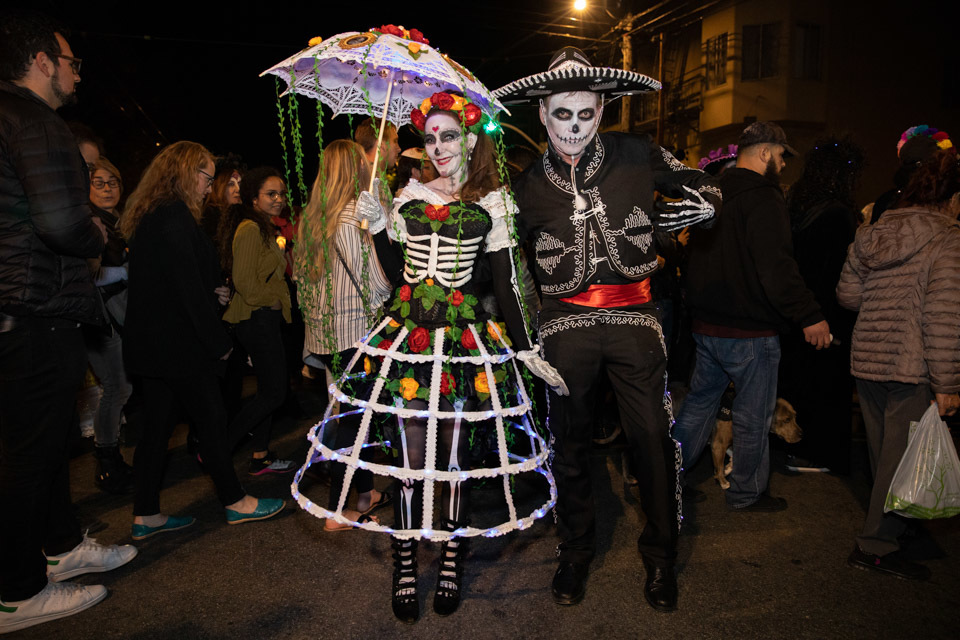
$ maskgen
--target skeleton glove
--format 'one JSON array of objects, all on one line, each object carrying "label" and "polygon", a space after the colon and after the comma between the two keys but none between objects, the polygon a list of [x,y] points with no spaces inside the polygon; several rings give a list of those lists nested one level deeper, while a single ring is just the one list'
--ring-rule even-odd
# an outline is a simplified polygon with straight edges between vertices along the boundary
[{"label": "skeleton glove", "polygon": [[533,349],[518,352],[516,356],[531,372],[545,381],[558,395],[565,396],[569,396],[569,389],[556,369],[546,361],[539,354],[539,345],[535,345]]},{"label": "skeleton glove", "polygon": [[379,198],[376,194],[380,193],[380,179],[374,179],[372,191],[364,191],[360,193],[357,202],[357,212],[361,219],[367,221],[369,233],[374,235],[384,230],[386,226],[386,217],[385,212]]},{"label": "skeleton glove", "polygon": [[714,216],[715,208],[711,203],[704,199],[700,192],[685,186],[681,187],[690,194],[687,198],[676,202],[670,202],[659,205],[659,218],[657,224],[658,229],[664,231],[672,231],[708,220]]}]

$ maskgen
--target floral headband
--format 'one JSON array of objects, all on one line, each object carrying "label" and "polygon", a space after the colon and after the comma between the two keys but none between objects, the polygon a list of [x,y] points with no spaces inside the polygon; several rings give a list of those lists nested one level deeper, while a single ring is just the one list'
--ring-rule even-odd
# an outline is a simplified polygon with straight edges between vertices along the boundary
[{"label": "floral headband", "polygon": [[703,170],[705,166],[718,161],[736,159],[738,148],[736,144],[731,144],[726,147],[722,147],[710,151],[707,156],[700,159],[698,163],[698,168]]},{"label": "floral headband", "polygon": [[479,133],[482,117],[482,110],[462,96],[457,95],[446,92],[439,92],[422,101],[419,107],[411,110],[411,122],[420,132],[425,132],[426,119],[432,110],[438,110],[450,112],[458,118],[471,133]]},{"label": "floral headband", "polygon": [[900,139],[897,144],[898,154],[903,146],[909,139],[920,136],[930,137],[936,141],[938,148],[943,149],[953,148],[953,144],[946,132],[924,125],[919,125],[910,128],[903,132]]}]

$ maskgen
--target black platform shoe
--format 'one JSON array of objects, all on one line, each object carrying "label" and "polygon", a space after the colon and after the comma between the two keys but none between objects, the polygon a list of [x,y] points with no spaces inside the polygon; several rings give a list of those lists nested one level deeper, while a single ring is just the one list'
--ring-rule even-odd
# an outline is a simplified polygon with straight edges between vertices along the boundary
[{"label": "black platform shoe", "polygon": [[407,624],[414,624],[419,618],[420,613],[417,589],[417,552],[418,540],[401,540],[393,537],[392,541],[394,565],[392,592],[392,608],[396,618]]},{"label": "black platform shoe", "polygon": [[94,455],[97,462],[95,474],[95,482],[102,491],[113,494],[125,494],[132,488],[133,478],[133,469],[124,460],[117,445],[111,447],[95,447]]},{"label": "black platform shoe", "polygon": [[[455,612],[461,603],[461,585],[463,573],[463,562],[467,549],[467,540],[462,538],[444,541],[441,547],[439,572],[435,596],[433,604],[434,611],[441,616],[447,616]],[[448,521],[443,521],[443,529],[453,531],[466,525]]]}]

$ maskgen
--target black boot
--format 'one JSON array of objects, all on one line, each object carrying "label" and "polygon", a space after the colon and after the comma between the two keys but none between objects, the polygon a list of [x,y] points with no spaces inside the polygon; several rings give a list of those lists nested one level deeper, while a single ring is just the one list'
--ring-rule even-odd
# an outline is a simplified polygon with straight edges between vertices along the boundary
[{"label": "black boot", "polygon": [[94,454],[97,461],[95,476],[95,482],[100,489],[108,493],[117,494],[127,493],[131,487],[133,479],[133,470],[124,460],[117,445],[110,447],[95,447]]},{"label": "black boot", "polygon": [[392,541],[394,565],[392,592],[392,606],[395,616],[401,621],[408,624],[414,624],[418,619],[420,614],[417,590],[417,552],[418,540],[401,540],[393,537]]},{"label": "black boot", "polygon": [[[461,584],[463,573],[463,562],[467,549],[467,541],[464,537],[442,542],[440,557],[440,563],[437,586],[433,606],[436,613],[442,616],[446,616],[455,612],[460,605],[461,597]],[[442,526],[444,530],[453,531],[465,526],[467,524],[444,520]]]}]

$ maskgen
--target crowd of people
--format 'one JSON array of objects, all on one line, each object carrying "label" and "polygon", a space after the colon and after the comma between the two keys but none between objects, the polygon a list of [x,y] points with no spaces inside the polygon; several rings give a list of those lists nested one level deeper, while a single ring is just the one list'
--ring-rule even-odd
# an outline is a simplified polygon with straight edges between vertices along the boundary
[{"label": "crowd of people", "polygon": [[[853,386],[863,415],[874,485],[864,525],[848,561],[851,566],[921,580],[931,572],[898,553],[905,520],[883,510],[888,485],[906,446],[909,425],[935,400],[942,416],[960,409],[960,164],[949,136],[929,127],[909,128],[900,144],[896,187],[859,215],[852,202],[864,155],[848,137],[825,137],[806,153],[801,178],[785,192],[779,177],[788,159],[799,155],[775,122],[756,122],[693,169],[645,136],[598,131],[607,97],[650,90],[646,75],[594,66],[582,51],[568,46],[553,56],[545,72],[509,84],[495,92],[504,104],[537,103],[548,143],[542,157],[516,155],[503,173],[479,108],[458,92],[436,92],[414,110],[423,146],[400,151],[396,126],[366,119],[349,138],[328,143],[303,211],[292,211],[283,174],[269,166],[249,170],[234,156],[218,158],[198,142],[179,141],[161,150],[125,198],[122,170],[106,158],[102,142],[82,124],[69,127],[55,112],[74,100],[80,64],[60,29],[40,16],[16,14],[0,24],[0,274],[0,498],[11,517],[0,523],[0,634],[74,614],[104,599],[105,587],[67,582],[76,575],[113,570],[136,557],[134,545],[101,545],[80,530],[70,503],[69,442],[76,392],[88,365],[104,389],[94,423],[95,483],[107,493],[134,492],[130,537],[138,541],[192,526],[193,516],[163,512],[160,498],[169,439],[182,417],[189,423],[191,450],[211,480],[230,526],[266,520],[284,510],[285,498],[250,496],[237,474],[233,456],[248,449],[247,474],[291,473],[302,463],[277,454],[271,446],[272,417],[289,400],[289,374],[304,363],[325,369],[340,411],[328,458],[331,482],[324,531],[368,529],[393,536],[392,609],[398,619],[411,624],[420,618],[417,552],[421,537],[442,542],[433,611],[450,616],[460,605],[468,537],[521,527],[511,501],[508,518],[492,529],[473,526],[470,501],[476,434],[494,433],[502,451],[483,476],[512,481],[505,434],[513,427],[529,434],[533,461],[541,438],[528,394],[545,394],[553,463],[543,473],[555,494],[559,562],[550,589],[557,605],[576,605],[584,597],[598,532],[589,458],[598,404],[610,383],[626,443],[624,462],[639,488],[646,523],[637,541],[646,575],[644,598],[657,612],[677,609],[676,557],[684,503],[705,497],[685,479],[708,441],[725,395],[731,397],[732,465],[724,497],[732,513],[786,510],[786,500],[770,494],[770,431],[778,396],[792,402],[806,438],[787,452],[792,468],[850,472]],[[142,399],[142,429],[130,467],[119,450],[123,409],[136,388]],[[390,465],[376,464],[372,442],[380,436],[392,443]],[[241,403],[241,381],[252,369],[256,395]],[[670,398],[667,370],[685,392]],[[393,526],[379,522],[387,505],[393,505]]]}]

